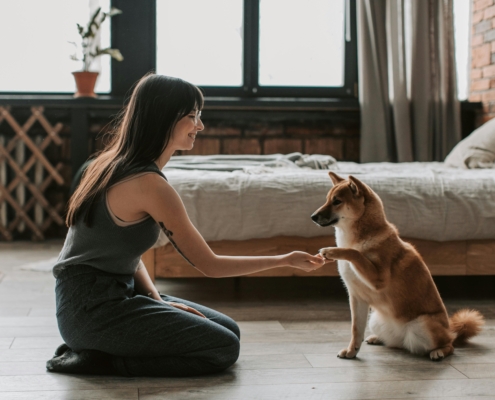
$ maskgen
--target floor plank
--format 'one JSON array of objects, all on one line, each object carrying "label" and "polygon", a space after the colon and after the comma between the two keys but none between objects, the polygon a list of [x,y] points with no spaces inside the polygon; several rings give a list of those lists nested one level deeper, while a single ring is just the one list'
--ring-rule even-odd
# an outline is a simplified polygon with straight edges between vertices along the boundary
[{"label": "floor plank", "polygon": [[107,390],[88,390],[54,391],[13,392],[3,393],[0,392],[0,400],[110,400],[114,399],[127,400],[138,400],[138,389],[128,389],[124,390],[120,389],[109,389]]}]

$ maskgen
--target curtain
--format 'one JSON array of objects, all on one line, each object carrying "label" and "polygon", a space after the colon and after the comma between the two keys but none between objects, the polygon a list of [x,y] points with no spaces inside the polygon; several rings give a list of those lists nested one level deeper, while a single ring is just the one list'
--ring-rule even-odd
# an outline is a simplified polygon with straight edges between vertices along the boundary
[{"label": "curtain", "polygon": [[361,162],[380,162],[441,161],[461,138],[460,127],[460,106],[457,95],[454,47],[453,0],[358,0],[358,39],[359,97],[361,108]]}]

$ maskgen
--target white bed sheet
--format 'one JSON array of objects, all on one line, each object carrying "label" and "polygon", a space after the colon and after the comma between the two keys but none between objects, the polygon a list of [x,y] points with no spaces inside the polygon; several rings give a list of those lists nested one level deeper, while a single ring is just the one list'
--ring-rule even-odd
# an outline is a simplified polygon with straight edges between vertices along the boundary
[{"label": "white bed sheet", "polygon": [[[316,170],[297,168],[283,168],[261,169],[258,173],[235,171],[182,170],[165,168],[163,172],[182,198],[191,220],[206,240],[241,240],[279,236],[293,236],[312,237],[333,234],[333,228],[321,228],[312,222],[310,215],[324,203],[326,195],[331,186],[327,170]],[[441,163],[377,163],[361,164],[346,162],[339,162],[330,169],[346,177],[351,174],[368,184],[376,191],[383,201],[388,220],[397,226],[401,236],[439,241],[474,239],[495,239],[495,170],[464,170],[448,167]]]}]

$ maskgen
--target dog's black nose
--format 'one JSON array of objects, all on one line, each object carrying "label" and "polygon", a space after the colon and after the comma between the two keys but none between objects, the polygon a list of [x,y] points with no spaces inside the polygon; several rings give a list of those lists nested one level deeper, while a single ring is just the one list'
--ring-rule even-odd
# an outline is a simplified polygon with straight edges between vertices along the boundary
[{"label": "dog's black nose", "polygon": [[319,218],[319,216],[316,212],[315,214],[311,215],[311,219],[315,222],[317,222]]}]

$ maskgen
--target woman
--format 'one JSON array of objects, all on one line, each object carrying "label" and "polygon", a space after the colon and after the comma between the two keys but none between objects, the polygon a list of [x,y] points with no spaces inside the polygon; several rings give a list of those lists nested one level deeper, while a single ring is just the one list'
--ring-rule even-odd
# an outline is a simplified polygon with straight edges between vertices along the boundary
[{"label": "woman", "polygon": [[192,150],[197,132],[205,129],[200,118],[204,98],[197,87],[179,79],[158,75],[147,75],[138,82],[109,145],[88,167],[79,186],[70,199],[66,223],[70,228],[63,248],[53,270],[56,281],[57,320],[64,343],[57,349],[54,357],[47,362],[47,370],[54,372],[116,374],[127,376],[189,376],[217,372],[232,365],[239,356],[239,328],[232,319],[206,307],[158,293],[139,257],[155,243],[161,228],[190,265],[210,277],[234,277],[283,266],[289,266],[309,271],[319,268],[326,263],[321,257],[299,252],[269,257],[247,257],[219,256],[213,253],[189,219],[181,199],[161,171],[176,150]]}]

